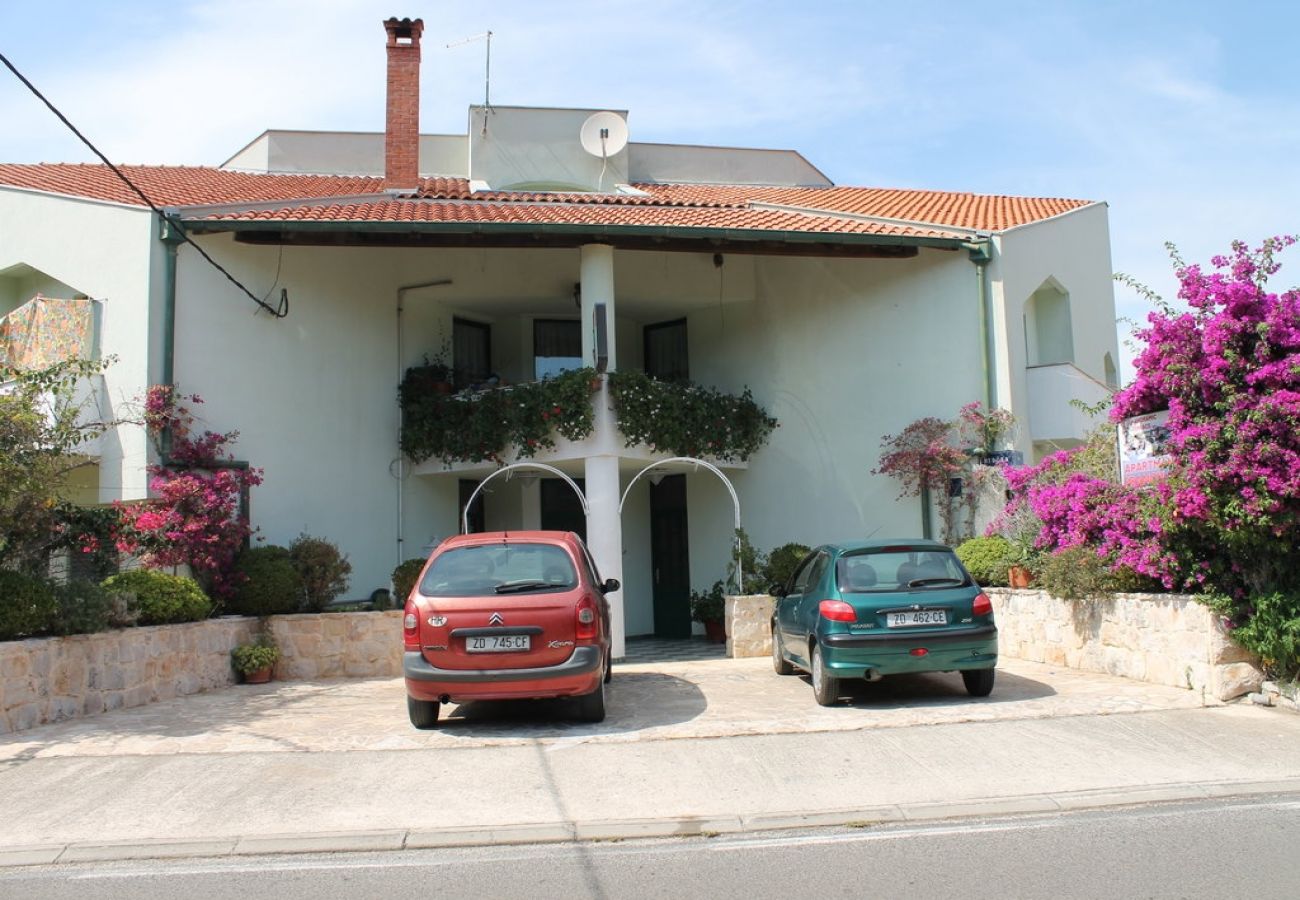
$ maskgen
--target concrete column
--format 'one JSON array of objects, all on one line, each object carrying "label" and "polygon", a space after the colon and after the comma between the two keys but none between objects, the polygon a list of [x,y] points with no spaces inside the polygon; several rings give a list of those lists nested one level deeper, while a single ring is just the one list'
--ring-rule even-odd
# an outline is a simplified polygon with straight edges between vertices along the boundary
[{"label": "concrete column", "polygon": [[[620,449],[615,418],[611,410],[607,384],[603,384],[593,398],[595,409],[594,429],[589,444],[591,451],[585,459],[585,488],[589,509],[587,520],[588,546],[603,578],[623,579],[622,529],[619,508],[620,495],[619,454]],[[594,307],[598,301],[606,304],[608,336],[608,369],[613,371],[615,364],[613,247],[605,245],[586,245],[581,248],[581,295],[583,354],[585,363],[593,366],[595,357]],[[617,658],[625,655],[625,636],[624,591],[620,589],[607,595],[610,606],[613,655]]]}]

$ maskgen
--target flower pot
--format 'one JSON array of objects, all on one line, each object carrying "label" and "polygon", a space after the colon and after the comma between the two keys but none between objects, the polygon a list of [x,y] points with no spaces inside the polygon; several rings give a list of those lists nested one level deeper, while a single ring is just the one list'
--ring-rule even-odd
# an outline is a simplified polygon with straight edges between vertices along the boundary
[{"label": "flower pot", "polygon": [[1022,565],[1014,565],[1009,568],[1008,576],[1009,580],[1009,584],[1011,588],[1028,588],[1031,580],[1031,574],[1029,569]]},{"label": "flower pot", "polygon": [[703,623],[705,629],[706,637],[710,642],[717,643],[726,643],[726,633],[724,624],[720,621],[708,621]]},{"label": "flower pot", "polygon": [[243,681],[247,684],[262,684],[267,683],[272,680],[273,668],[272,664],[250,672],[243,673]]}]

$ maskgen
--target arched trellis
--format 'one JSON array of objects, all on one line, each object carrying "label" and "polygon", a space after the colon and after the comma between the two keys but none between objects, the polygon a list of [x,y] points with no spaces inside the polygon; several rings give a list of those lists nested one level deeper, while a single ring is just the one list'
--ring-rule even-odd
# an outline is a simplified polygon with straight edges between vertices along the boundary
[{"label": "arched trellis", "polygon": [[462,534],[468,533],[468,512],[479,495],[487,485],[491,481],[498,476],[519,469],[534,469],[546,471],[564,480],[573,490],[577,495],[581,504],[584,516],[589,515],[589,505],[585,494],[569,476],[555,467],[543,463],[529,462],[517,462],[498,469],[482,481],[475,489],[462,510]]},{"label": "arched trellis", "polygon": [[643,468],[627,485],[620,500],[619,509],[620,518],[627,498],[632,488],[640,478],[656,468],[672,464],[687,463],[707,468],[719,477],[729,492],[733,501],[736,542],[736,580],[738,590],[743,590],[742,550],[740,532],[741,524],[739,499],[733,485],[724,473],[716,466],[704,460],[691,457],[676,457],[658,461]]}]

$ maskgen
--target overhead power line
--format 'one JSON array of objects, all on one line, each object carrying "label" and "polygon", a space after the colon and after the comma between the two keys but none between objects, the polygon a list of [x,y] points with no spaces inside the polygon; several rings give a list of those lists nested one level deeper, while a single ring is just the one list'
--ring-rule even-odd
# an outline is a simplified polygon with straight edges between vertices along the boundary
[{"label": "overhead power line", "polygon": [[191,246],[211,265],[220,272],[254,302],[277,318],[287,317],[289,307],[287,291],[282,290],[278,307],[273,307],[255,295],[193,240],[180,225],[156,205],[120,168],[115,165],[56,107],[41,92],[28,78],[24,76],[4,54],[0,52],[0,61],[87,147],[161,219],[176,224],[175,231],[183,241]]}]

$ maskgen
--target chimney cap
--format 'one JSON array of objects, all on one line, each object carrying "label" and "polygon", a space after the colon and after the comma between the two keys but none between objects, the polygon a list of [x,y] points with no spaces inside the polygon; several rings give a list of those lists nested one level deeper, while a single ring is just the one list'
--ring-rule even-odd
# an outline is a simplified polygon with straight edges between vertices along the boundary
[{"label": "chimney cap", "polygon": [[388,35],[388,41],[391,46],[401,39],[409,39],[412,44],[418,45],[421,37],[424,25],[422,18],[415,19],[390,17],[382,23]]}]

